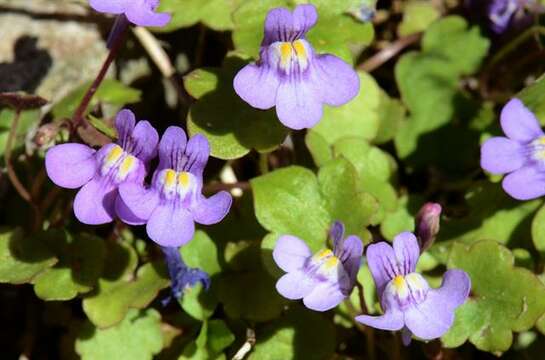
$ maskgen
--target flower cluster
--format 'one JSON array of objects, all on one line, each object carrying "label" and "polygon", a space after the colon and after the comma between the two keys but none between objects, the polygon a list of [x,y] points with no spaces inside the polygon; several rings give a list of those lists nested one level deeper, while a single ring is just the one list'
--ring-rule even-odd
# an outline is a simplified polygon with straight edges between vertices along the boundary
[{"label": "flower cluster", "polygon": [[259,62],[246,65],[234,78],[234,89],[241,98],[255,108],[267,110],[275,106],[279,120],[286,126],[292,129],[310,128],[316,125],[322,117],[323,105],[339,106],[345,104],[359,93],[359,77],[352,67],[339,58],[328,54],[318,55],[305,37],[307,32],[315,25],[318,19],[316,8],[310,4],[296,6],[293,13],[283,7],[270,10],[265,21],[263,40],[261,44]]},{"label": "flower cluster", "polygon": [[483,169],[494,174],[508,174],[503,180],[502,184],[505,191],[511,196],[520,200],[529,200],[545,195],[545,134],[541,128],[534,114],[518,99],[512,99],[502,109],[500,120],[501,126],[506,137],[492,137],[485,142],[481,149],[481,165]]},{"label": "flower cluster", "polygon": [[[421,251],[416,236],[405,231],[394,238],[393,246],[385,242],[373,243],[367,248],[366,255],[367,262],[376,286],[378,295],[384,314],[380,316],[360,315],[355,320],[363,324],[380,329],[393,331],[402,330],[404,343],[409,344],[412,334],[423,340],[430,340],[442,336],[452,325],[456,308],[465,302],[469,294],[471,282],[467,274],[463,270],[453,269],[446,271],[441,288],[431,289],[424,277],[415,270]],[[362,241],[357,236],[350,236],[343,240],[344,229],[341,223],[335,222],[331,231],[334,247],[333,251],[328,249],[322,250],[313,255],[303,241],[293,236],[285,235],[279,238],[273,252],[273,257],[278,266],[287,273],[278,280],[276,287],[280,295],[293,300],[302,299],[307,308],[318,311],[325,311],[333,308],[349,296],[355,284],[363,251]],[[426,213],[437,204],[427,204],[421,212]],[[437,212],[435,207],[432,212],[434,217]],[[418,227],[425,228],[425,224]],[[425,223],[430,220],[421,220]]]},{"label": "flower cluster", "polygon": [[[232,199],[228,192],[222,191],[209,198],[202,196],[203,174],[210,152],[208,141],[203,135],[196,135],[187,141],[185,132],[181,128],[173,126],[168,128],[160,140],[157,132],[147,120],[136,123],[134,114],[128,110],[122,110],[117,116],[115,122],[118,134],[117,142],[105,145],[98,151],[79,143],[68,143],[55,146],[47,152],[45,161],[48,177],[59,186],[72,189],[81,188],[74,199],[74,214],[83,223],[93,225],[104,224],[112,221],[117,217],[127,224],[135,225],[146,224],[147,235],[162,247],[176,249],[193,239],[195,223],[210,225],[221,221],[229,211]],[[188,279],[195,283],[194,279],[189,279],[188,267],[173,264],[172,260],[167,262],[172,275],[172,268],[179,268],[178,275],[172,277]],[[150,161],[158,155],[159,163],[152,177],[151,185],[147,186],[144,181],[150,169]],[[176,256],[167,255],[167,259],[176,259]]]}]

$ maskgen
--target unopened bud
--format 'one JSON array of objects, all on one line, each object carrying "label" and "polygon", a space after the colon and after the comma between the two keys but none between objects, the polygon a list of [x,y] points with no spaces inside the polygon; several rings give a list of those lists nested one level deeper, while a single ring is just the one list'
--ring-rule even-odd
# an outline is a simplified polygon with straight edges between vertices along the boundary
[{"label": "unopened bud", "polygon": [[416,233],[422,253],[423,252],[432,246],[440,229],[440,217],[442,210],[441,204],[436,203],[425,203],[419,211],[416,217]]}]

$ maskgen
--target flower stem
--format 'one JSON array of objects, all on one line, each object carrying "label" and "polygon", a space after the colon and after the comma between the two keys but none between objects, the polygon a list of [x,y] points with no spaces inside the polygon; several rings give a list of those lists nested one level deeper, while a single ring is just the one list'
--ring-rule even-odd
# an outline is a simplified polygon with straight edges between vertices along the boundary
[{"label": "flower stem", "polygon": [[124,36],[128,27],[128,21],[120,21],[112,30],[113,36],[111,40],[111,45],[109,53],[100,70],[97,76],[85,94],[81,101],[72,118],[72,127],[71,136],[73,136],[81,124],[84,120],[84,115],[94,95],[97,91],[111,65],[120,49],[123,42]]}]

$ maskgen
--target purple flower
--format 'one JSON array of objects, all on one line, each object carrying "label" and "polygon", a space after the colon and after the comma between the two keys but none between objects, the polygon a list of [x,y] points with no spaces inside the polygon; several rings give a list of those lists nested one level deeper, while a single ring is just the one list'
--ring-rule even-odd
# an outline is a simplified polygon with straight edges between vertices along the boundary
[{"label": "purple flower", "polygon": [[107,144],[97,151],[85,145],[77,143],[70,143],[54,146],[47,153],[45,159],[46,170],[50,179],[58,186],[71,189],[81,188],[74,199],[74,212],[79,221],[86,224],[95,225],[111,222],[115,217],[116,213],[125,221],[129,223],[138,223],[139,219],[125,217],[124,204],[118,197],[118,187],[122,184],[142,184],[147,172],[146,167],[150,160],[155,157],[159,138],[157,132],[148,121],[139,121],[135,126],[135,116],[130,110],[123,110],[117,115],[115,124],[118,132],[118,142]]},{"label": "purple flower", "polygon": [[148,189],[137,183],[125,183],[120,188],[120,195],[127,207],[127,214],[144,220],[147,224],[146,228],[148,236],[159,245],[166,247],[179,247],[192,239],[195,227],[194,222],[206,225],[214,224],[222,220],[230,209],[232,198],[228,192],[222,191],[209,198],[205,198],[201,193],[203,184],[203,171],[208,159],[210,151],[207,139],[201,135],[195,135],[188,142],[185,133],[180,127],[172,126],[165,131],[159,144],[159,164],[153,176],[151,187]]},{"label": "purple flower", "polygon": [[124,14],[129,21],[138,26],[143,26],[164,27],[171,19],[171,15],[166,13],[156,13],[155,11],[159,4],[159,0],[89,0],[90,7],[99,12],[113,14],[117,15]]},{"label": "purple flower", "polygon": [[526,200],[536,198],[545,194],[545,136],[534,114],[518,99],[512,99],[503,108],[500,118],[501,126],[507,137],[494,137],[487,140],[481,148],[481,167],[487,171],[496,174],[508,174],[503,180],[502,184],[505,191],[511,196],[520,200]]},{"label": "purple flower", "polygon": [[451,326],[453,322],[455,309],[465,302],[470,290],[471,284],[469,277],[464,271],[456,269],[449,270],[445,273],[441,287],[437,289],[430,288],[424,277],[415,271],[420,252],[416,237],[411,233],[405,232],[396,236],[392,246],[386,242],[382,242],[370,245],[366,252],[368,264],[373,277],[384,314],[380,316],[361,315],[355,319],[366,325],[380,329],[393,331],[402,330],[405,344],[409,343],[411,333],[424,340],[430,340],[442,336]]},{"label": "purple flower", "polygon": [[278,266],[287,273],[280,278],[276,284],[277,291],[286,298],[293,300],[303,299],[303,303],[307,308],[318,311],[325,311],[335,307],[350,294],[355,284],[363,249],[362,241],[356,236],[350,236],[343,240],[344,226],[337,221],[333,226],[331,236],[334,242],[334,250],[324,249],[313,255],[307,245],[297,237],[286,235],[280,237],[273,251],[273,257]]},{"label": "purple flower", "polygon": [[422,253],[423,252],[433,245],[440,228],[440,219],[442,208],[440,204],[431,202],[423,205],[416,217],[416,233]]},{"label": "purple flower", "polygon": [[535,1],[531,0],[467,0],[467,6],[472,14],[476,14],[485,19],[492,31],[497,34],[501,34],[512,27],[521,28],[530,24],[532,19],[531,13],[538,13],[543,11],[543,7]]},{"label": "purple flower", "polygon": [[234,89],[239,96],[253,107],[265,110],[275,106],[279,120],[286,126],[293,129],[310,128],[317,124],[322,116],[323,104],[339,106],[349,101],[359,93],[359,77],[352,67],[333,55],[317,55],[310,44],[305,38],[306,33],[316,24],[318,16],[316,9],[312,4],[298,5],[292,13],[286,8],[277,8],[269,11],[265,23],[264,38],[261,45],[259,62],[249,64],[239,71],[234,80]]},{"label": "purple flower", "polygon": [[197,268],[188,268],[181,257],[180,252],[178,247],[160,247],[164,254],[170,278],[171,278],[171,295],[162,302],[165,307],[169,303],[171,299],[177,299],[181,298],[185,289],[192,287],[199,282],[201,282],[204,288],[208,289],[210,285],[210,279],[207,273]]}]

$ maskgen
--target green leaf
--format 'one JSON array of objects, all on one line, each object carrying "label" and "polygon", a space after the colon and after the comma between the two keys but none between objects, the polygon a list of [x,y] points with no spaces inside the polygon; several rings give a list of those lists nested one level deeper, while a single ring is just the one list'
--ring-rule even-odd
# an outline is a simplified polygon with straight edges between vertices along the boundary
[{"label": "green leaf", "polygon": [[280,234],[291,234],[305,240],[312,250],[316,251],[325,246],[325,242],[331,220],[325,202],[321,196],[318,182],[315,175],[309,170],[298,166],[290,166],[250,180],[254,195],[256,216],[260,224],[268,230]]},{"label": "green leaf", "polygon": [[2,228],[0,231],[0,283],[21,284],[30,282],[37,275],[53,266],[58,260],[50,250],[36,237],[24,237],[22,229],[18,228],[13,230]]},{"label": "green leaf", "polygon": [[158,11],[172,14],[172,19],[165,27],[154,29],[155,31],[168,32],[182,28],[189,27],[200,22],[215,30],[223,31],[232,29],[234,25],[230,15],[240,0],[186,0],[182,1],[178,0],[162,0],[158,9]]},{"label": "green leaf", "polygon": [[398,34],[401,36],[406,36],[426,30],[434,21],[440,17],[440,12],[436,9],[432,3],[426,1],[416,0],[412,0],[406,4],[403,13],[403,19],[398,28]]},{"label": "green leaf", "polygon": [[131,309],[123,321],[114,327],[106,329],[99,329],[94,327],[90,322],[86,322],[81,330],[76,342],[76,352],[81,356],[83,360],[109,359],[124,360],[151,360],[155,354],[159,353],[163,346],[163,341],[161,329],[160,315],[155,309],[149,309],[142,311]]},{"label": "green leaf", "polygon": [[183,353],[179,358],[179,360],[184,360],[188,359],[195,360],[221,359],[225,357],[223,350],[233,343],[235,339],[235,337],[223,320],[218,320],[204,321],[196,341],[191,343],[185,348]]},{"label": "green leaf", "polygon": [[430,249],[434,255],[445,260],[444,256],[448,253],[448,248],[455,241],[470,243],[487,239],[494,239],[498,242],[512,246],[523,245],[529,242],[531,238],[530,229],[532,215],[538,208],[542,202],[537,200],[522,202],[513,199],[506,194],[499,184],[479,183],[469,190],[466,197],[469,207],[469,212],[466,217],[443,222],[435,246]]},{"label": "green leaf", "polygon": [[318,180],[322,195],[331,218],[343,222],[346,228],[346,233],[356,235],[363,237],[365,229],[378,207],[376,199],[363,191],[362,186],[355,167],[347,160],[341,157],[331,161],[319,169]]},{"label": "green leaf", "polygon": [[523,101],[525,105],[529,107],[534,113],[538,119],[540,119],[542,125],[544,124],[545,118],[545,74],[540,77],[532,84],[521,91],[516,97]]},{"label": "green leaf", "polygon": [[542,206],[536,214],[532,222],[532,229],[531,227],[532,234],[532,238],[535,248],[543,254],[545,251],[545,206]]},{"label": "green leaf", "polygon": [[380,104],[377,112],[380,119],[379,126],[376,137],[373,140],[374,143],[382,144],[394,139],[400,127],[404,123],[406,116],[406,110],[402,102],[397,99],[390,98],[385,92],[381,90]]},{"label": "green leaf", "polygon": [[184,78],[184,83],[188,91],[198,101],[191,107],[188,117],[188,129],[191,135],[199,133],[203,134],[209,139],[212,155],[221,159],[234,159],[245,156],[252,148],[264,153],[275,149],[285,138],[287,134],[287,129],[283,127],[277,118],[274,110],[264,111],[253,108],[238,97],[233,88],[233,79],[237,71],[242,68],[245,64],[241,58],[234,56],[229,56],[221,69],[197,69]]},{"label": "green leaf", "polygon": [[200,283],[193,287],[185,290],[183,295],[179,302],[183,309],[191,316],[200,320],[204,320],[210,317],[216,308],[218,301],[216,293],[216,284],[214,275],[218,274],[222,270],[218,261],[218,255],[216,245],[204,231],[197,230],[192,241],[180,248],[180,252],[184,260],[189,267],[203,269],[212,279],[212,286],[208,291],[203,289]]},{"label": "green leaf", "polygon": [[397,193],[395,188],[392,183],[395,177],[397,166],[394,159],[387,153],[376,147],[369,145],[365,140],[357,138],[342,138],[334,146],[334,154],[337,156],[342,156],[349,160],[355,167],[359,175],[362,190],[374,196],[378,201],[379,207],[371,221],[376,224],[383,219],[385,212],[394,211],[397,207]]},{"label": "green leaf", "polygon": [[319,134],[326,141],[330,144],[333,144],[343,137],[360,137],[364,139],[371,140],[376,137],[379,127],[380,120],[378,110],[381,103],[381,90],[375,80],[369,75],[359,71],[360,83],[360,93],[355,98],[345,105],[338,107],[325,106],[323,117],[319,123],[309,131],[309,135],[315,133]]},{"label": "green leaf", "polygon": [[525,269],[514,266],[514,257],[508,249],[493,241],[482,241],[469,246],[461,244],[455,244],[452,249],[448,264],[448,268],[458,268],[467,272],[471,278],[472,286],[471,297],[456,312],[456,317],[454,325],[442,339],[445,346],[450,347],[459,346],[468,339],[478,348],[482,350],[497,353],[505,352],[511,346],[513,337],[512,331],[520,332],[530,329],[545,310],[545,287],[534,274]]},{"label": "green leaf", "polygon": [[282,318],[269,325],[260,333],[256,334],[257,341],[254,349],[250,354],[248,360],[304,359],[332,359],[335,348],[335,330],[332,324],[323,314],[296,307],[285,313]]},{"label": "green leaf", "polygon": [[[16,150],[23,146],[27,134],[33,126],[37,125],[40,119],[40,110],[29,110],[27,111],[23,111],[20,116],[17,130],[15,140],[12,146],[12,150]],[[13,110],[7,109],[0,109],[0,160],[3,164],[4,159],[4,155],[10,130],[14,119],[15,113]]]},{"label": "green leaf", "polygon": [[312,156],[315,163],[319,167],[326,163],[333,158],[332,149],[326,138],[315,131],[311,130],[312,131],[308,131],[305,137],[305,143]]},{"label": "green leaf", "polygon": [[[491,42],[481,34],[478,26],[469,27],[466,20],[458,16],[448,16],[432,24],[426,32],[422,40],[422,49],[424,53],[435,54],[444,57],[458,74],[467,75],[472,73],[478,70],[482,61],[487,54]],[[464,53],[464,57],[459,55]]]},{"label": "green leaf", "polygon": [[[130,246],[120,243],[108,249],[107,261],[103,276],[99,281],[96,290],[83,300],[83,309],[88,317],[97,327],[104,328],[112,326],[120,322],[131,308],[141,309],[146,307],[156,296],[159,291],[169,285],[169,281],[163,273],[164,271],[162,264],[148,263],[144,265],[134,274],[137,264],[137,257],[135,252]],[[157,268],[161,269],[159,273]]]},{"label": "green leaf", "polygon": [[101,238],[91,235],[86,234],[72,235],[64,231],[51,230],[38,235],[39,240],[47,244],[54,252],[60,261],[52,268],[45,270],[33,279],[34,289],[38,297],[44,300],[69,300],[81,293],[89,292],[93,288],[102,272],[105,253],[104,243]]},{"label": "green leaf", "polygon": [[398,207],[395,211],[387,213],[384,219],[380,225],[381,234],[388,240],[392,241],[395,236],[402,232],[406,231],[413,232],[415,228],[415,221],[413,216],[409,210],[409,197],[405,195],[399,199]]},{"label": "green leaf", "polygon": [[225,273],[218,279],[219,289],[219,300],[224,304],[224,308],[228,316],[234,318],[242,318],[250,321],[263,322],[271,320],[279,316],[286,302],[277,292],[275,288],[275,284],[276,280],[263,270],[254,270],[253,271],[241,273]]},{"label": "green leaf", "polygon": [[[141,91],[127,86],[113,79],[105,79],[99,87],[87,109],[87,112],[96,105],[101,102],[107,103],[112,105],[121,106],[127,104],[139,102],[141,98]],[[52,108],[52,112],[55,119],[71,118],[87,90],[91,86],[90,82],[81,86],[69,94]]]}]

